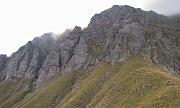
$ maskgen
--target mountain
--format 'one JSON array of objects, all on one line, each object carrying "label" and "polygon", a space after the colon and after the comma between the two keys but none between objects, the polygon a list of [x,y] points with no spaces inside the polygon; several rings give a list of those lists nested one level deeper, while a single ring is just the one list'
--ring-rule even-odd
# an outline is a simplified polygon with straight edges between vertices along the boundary
[{"label": "mountain", "polygon": [[[67,30],[58,36],[52,33],[46,33],[40,37],[36,37],[25,45],[19,48],[20,49],[9,57],[5,55],[0,55],[0,96],[0,108],[7,108],[11,107],[20,108],[26,108],[30,107],[41,108],[59,107],[74,108],[88,108],[101,107],[105,108],[114,107],[116,108],[120,106],[125,108],[134,107],[143,107],[147,108],[158,107],[172,107],[177,108],[180,104],[180,85],[179,87],[180,81],[179,77],[180,73],[180,25],[179,16],[168,17],[157,13],[153,11],[144,11],[139,8],[134,8],[130,6],[122,6],[114,5],[111,8],[93,16],[87,27],[83,29],[77,26],[72,30]],[[172,82],[171,86],[166,86],[166,79],[170,79]]]}]

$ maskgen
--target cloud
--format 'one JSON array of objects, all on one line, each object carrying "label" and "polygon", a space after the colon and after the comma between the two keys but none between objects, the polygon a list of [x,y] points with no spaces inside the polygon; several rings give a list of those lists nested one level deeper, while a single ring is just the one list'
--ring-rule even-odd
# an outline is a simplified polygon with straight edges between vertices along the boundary
[{"label": "cloud", "polygon": [[145,4],[146,7],[144,8],[149,9],[156,11],[158,13],[166,15],[171,15],[175,14],[180,13],[180,8],[179,3],[180,5],[180,0],[153,0],[150,2],[146,2],[146,6]]}]

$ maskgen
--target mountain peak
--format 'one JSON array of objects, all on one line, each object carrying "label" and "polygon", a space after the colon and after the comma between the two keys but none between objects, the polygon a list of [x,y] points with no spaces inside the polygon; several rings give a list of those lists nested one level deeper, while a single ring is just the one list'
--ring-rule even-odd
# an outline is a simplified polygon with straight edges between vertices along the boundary
[{"label": "mountain peak", "polygon": [[[133,54],[137,54],[141,53],[145,58],[160,65],[166,69],[174,73],[179,73],[179,65],[180,61],[178,59],[174,59],[179,57],[179,40],[178,35],[179,33],[177,24],[175,20],[172,20],[165,16],[156,13],[151,11],[145,11],[138,9],[125,5],[121,6],[115,5],[110,8],[99,13],[94,15],[91,20],[87,28],[83,30],[79,26],[75,26],[72,31],[68,30],[62,36],[55,38],[53,33],[46,33],[39,37],[34,38],[29,48],[27,44],[12,56],[7,64],[6,72],[8,77],[11,76],[15,76],[26,77],[35,76],[42,75],[42,77],[37,77],[39,82],[46,77],[57,73],[61,73],[73,71],[81,69],[89,68],[98,64],[101,60],[105,60],[109,61],[113,64],[117,62],[124,62],[128,60]],[[29,68],[32,68],[35,67],[33,71]],[[161,58],[169,58],[168,60]],[[172,27],[168,28],[170,24]],[[172,55],[171,51],[174,52]]]},{"label": "mountain peak", "polygon": [[81,27],[77,26],[75,26],[72,32],[77,32],[81,31]]},{"label": "mountain peak", "polygon": [[[0,81],[4,81],[0,83],[0,90],[5,94],[0,101],[4,99],[3,104],[0,103],[0,107],[7,105],[7,108],[12,107],[23,108],[34,107],[66,107],[71,108],[76,107],[95,107],[104,106],[105,108],[110,107],[119,107],[120,104],[123,107],[136,107],[139,105],[150,107],[154,107],[172,106],[169,104],[164,105],[165,93],[174,93],[167,96],[175,103],[180,102],[177,97],[179,97],[179,79],[172,76],[171,74],[180,75],[180,32],[179,17],[170,18],[152,11],[145,11],[131,7],[126,5],[122,6],[115,5],[110,8],[101,12],[93,16],[87,28],[83,29],[76,25],[73,30],[67,30],[62,34],[55,38],[53,33],[46,33],[39,37],[36,37],[23,46],[9,58],[5,55],[0,55]],[[173,82],[171,87],[167,86],[163,83],[170,78]],[[140,102],[146,102],[144,99],[154,92],[155,96],[151,97],[145,105]],[[29,97],[28,93],[32,92],[36,93]],[[7,101],[9,94],[13,97]],[[5,89],[10,86],[10,92]],[[117,106],[111,106],[114,101]],[[30,101],[31,96],[35,97]],[[15,90],[18,94],[13,94]],[[3,85],[7,83],[8,87]],[[164,91],[160,93],[156,91]],[[156,100],[158,100],[158,106],[157,104]],[[172,90],[174,92],[168,92]]]}]

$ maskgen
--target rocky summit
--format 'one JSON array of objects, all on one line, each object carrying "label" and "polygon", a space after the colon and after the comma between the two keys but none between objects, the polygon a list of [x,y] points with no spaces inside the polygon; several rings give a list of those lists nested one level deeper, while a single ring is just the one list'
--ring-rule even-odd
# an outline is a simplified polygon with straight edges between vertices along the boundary
[{"label": "rocky summit", "polygon": [[[44,80],[54,75],[63,74],[68,74],[72,72],[87,69],[91,69],[97,65],[102,62],[109,62],[112,66],[118,63],[122,64],[128,61],[132,56],[139,55],[143,57],[147,61],[156,65],[163,69],[167,72],[174,75],[180,75],[180,23],[179,16],[168,17],[157,13],[153,11],[145,11],[138,8],[137,9],[130,6],[121,6],[115,5],[110,8],[99,13],[94,15],[91,19],[87,27],[83,29],[77,26],[72,30],[67,30],[59,36],[55,36],[55,34],[51,33],[46,33],[40,37],[36,37],[25,45],[21,47],[9,57],[5,55],[0,55],[0,81],[5,81],[13,77],[19,78],[24,80],[29,79],[33,79],[32,81],[33,83],[32,88],[38,88]],[[105,76],[107,78],[112,75],[107,72]],[[93,100],[92,103],[88,105],[88,108],[95,108],[89,106],[93,106]],[[57,97],[60,102],[63,97]]]}]

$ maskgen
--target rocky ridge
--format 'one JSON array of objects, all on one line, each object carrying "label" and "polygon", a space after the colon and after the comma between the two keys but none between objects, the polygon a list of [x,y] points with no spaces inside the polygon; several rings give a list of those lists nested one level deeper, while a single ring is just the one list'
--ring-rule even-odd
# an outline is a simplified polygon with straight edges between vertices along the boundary
[{"label": "rocky ridge", "polygon": [[33,78],[37,84],[49,76],[59,73],[65,73],[83,69],[89,68],[96,65],[102,60],[110,61],[112,65],[116,62],[122,62],[127,61],[130,56],[134,54],[141,54],[148,60],[155,63],[160,66],[167,70],[171,73],[180,74],[180,24],[178,18],[170,18],[163,15],[158,14],[152,11],[145,11],[128,6],[122,6],[114,5],[113,7],[93,16],[87,28],[82,30],[81,27],[76,26],[72,31],[68,30],[67,29],[65,33],[58,37],[54,38],[52,33],[47,33],[39,37],[34,38],[34,39],[23,46],[9,58],[8,62],[6,62],[6,57],[2,60],[0,55],[0,75],[1,81],[4,77],[8,78],[14,76],[21,78]]}]

